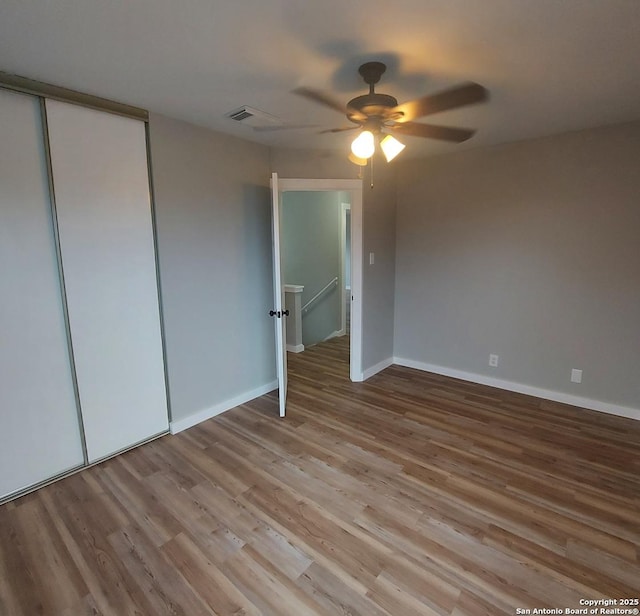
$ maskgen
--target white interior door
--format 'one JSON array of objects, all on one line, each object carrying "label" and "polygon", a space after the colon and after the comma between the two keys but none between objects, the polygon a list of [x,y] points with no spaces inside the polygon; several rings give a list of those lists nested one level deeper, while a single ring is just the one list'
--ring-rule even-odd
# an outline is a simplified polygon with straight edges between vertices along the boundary
[{"label": "white interior door", "polygon": [[0,298],[0,474],[0,499],[84,464],[84,458],[68,348],[49,194],[39,102],[37,98],[0,89]]},{"label": "white interior door", "polygon": [[286,327],[284,309],[285,311],[284,288],[282,278],[281,245],[281,196],[279,190],[277,173],[273,173],[271,181],[272,197],[273,276],[274,292],[274,307],[270,312],[274,319],[275,323],[276,360],[279,389],[279,412],[281,417],[285,416],[286,408],[287,386]]},{"label": "white interior door", "polygon": [[168,430],[168,420],[153,233],[146,153],[144,122],[48,99],[46,106],[61,252],[64,271],[72,343],[89,462],[93,462],[139,443]]}]

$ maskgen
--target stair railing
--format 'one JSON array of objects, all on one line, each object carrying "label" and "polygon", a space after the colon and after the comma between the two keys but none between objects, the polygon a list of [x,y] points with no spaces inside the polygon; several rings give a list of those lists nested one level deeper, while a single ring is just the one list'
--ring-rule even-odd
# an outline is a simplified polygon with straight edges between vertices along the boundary
[{"label": "stair railing", "polygon": [[301,311],[304,316],[316,302],[317,303],[329,290],[338,285],[338,277],[335,277],[326,285],[315,295],[303,306]]}]

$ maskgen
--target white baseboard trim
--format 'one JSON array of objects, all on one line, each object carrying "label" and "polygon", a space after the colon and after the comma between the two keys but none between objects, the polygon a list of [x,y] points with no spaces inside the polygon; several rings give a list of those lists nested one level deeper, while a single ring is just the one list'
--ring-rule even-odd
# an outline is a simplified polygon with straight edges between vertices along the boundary
[{"label": "white baseboard trim", "polygon": [[298,353],[302,352],[306,349],[305,348],[303,344],[293,345],[287,344],[286,347],[287,352]]},{"label": "white baseboard trim", "polygon": [[246,392],[245,392],[233,398],[224,401],[211,407],[170,423],[170,433],[176,434],[233,408],[272,391],[278,388],[278,381],[276,380],[257,388]]},{"label": "white baseboard trim", "polygon": [[393,363],[402,366],[451,377],[496,388],[524,394],[552,401],[633,419],[640,420],[640,410],[592,399],[527,385],[516,382],[498,379],[475,373],[467,372],[399,357],[393,357]]},{"label": "white baseboard trim", "polygon": [[381,371],[390,366],[394,363],[394,358],[389,357],[385,359],[370,367],[364,370],[362,380],[365,381],[374,375]]},{"label": "white baseboard trim", "polygon": [[323,341],[327,341],[333,338],[338,337],[344,335],[344,330],[337,330],[328,335]]}]

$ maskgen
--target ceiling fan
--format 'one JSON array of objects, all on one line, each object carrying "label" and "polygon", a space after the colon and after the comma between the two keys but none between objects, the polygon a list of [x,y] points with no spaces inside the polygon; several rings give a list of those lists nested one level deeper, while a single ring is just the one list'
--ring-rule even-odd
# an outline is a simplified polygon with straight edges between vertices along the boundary
[{"label": "ceiling fan", "polygon": [[418,118],[467,105],[483,102],[488,99],[488,91],[481,85],[471,82],[400,104],[393,96],[376,92],[374,88],[386,70],[386,65],[381,62],[368,62],[361,65],[358,70],[369,88],[369,93],[353,98],[344,106],[322,91],[304,87],[297,88],[294,93],[343,113],[355,126],[328,129],[320,132],[336,133],[356,129],[362,129],[352,143],[350,161],[363,166],[374,153],[376,141],[380,141],[380,146],[388,162],[404,149],[404,145],[393,136],[402,135],[436,139],[458,143],[466,140],[473,136],[476,130],[420,123],[412,121]]}]

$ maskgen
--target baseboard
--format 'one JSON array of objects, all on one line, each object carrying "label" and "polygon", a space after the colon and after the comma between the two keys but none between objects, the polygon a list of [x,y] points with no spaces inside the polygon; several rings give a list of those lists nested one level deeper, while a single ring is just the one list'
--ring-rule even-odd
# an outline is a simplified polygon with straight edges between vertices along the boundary
[{"label": "baseboard", "polygon": [[364,370],[362,380],[365,381],[374,375],[381,371],[390,366],[394,363],[394,358],[389,357],[385,359],[370,367]]},{"label": "baseboard", "polygon": [[303,344],[294,345],[286,344],[286,349],[288,352],[297,353],[304,352],[305,348]]},{"label": "baseboard", "polygon": [[170,423],[170,430],[172,434],[176,434],[231,409],[272,391],[278,387],[278,381],[276,380],[257,388],[243,393],[233,398],[224,401],[214,406]]},{"label": "baseboard", "polygon": [[327,341],[333,338],[338,337],[344,335],[344,330],[337,330],[333,332],[322,341]]},{"label": "baseboard", "polygon": [[393,363],[402,366],[446,376],[510,391],[529,395],[548,400],[628,418],[640,420],[640,410],[592,399],[527,385],[516,382],[492,378],[487,376],[458,370],[399,357],[393,357]]}]

